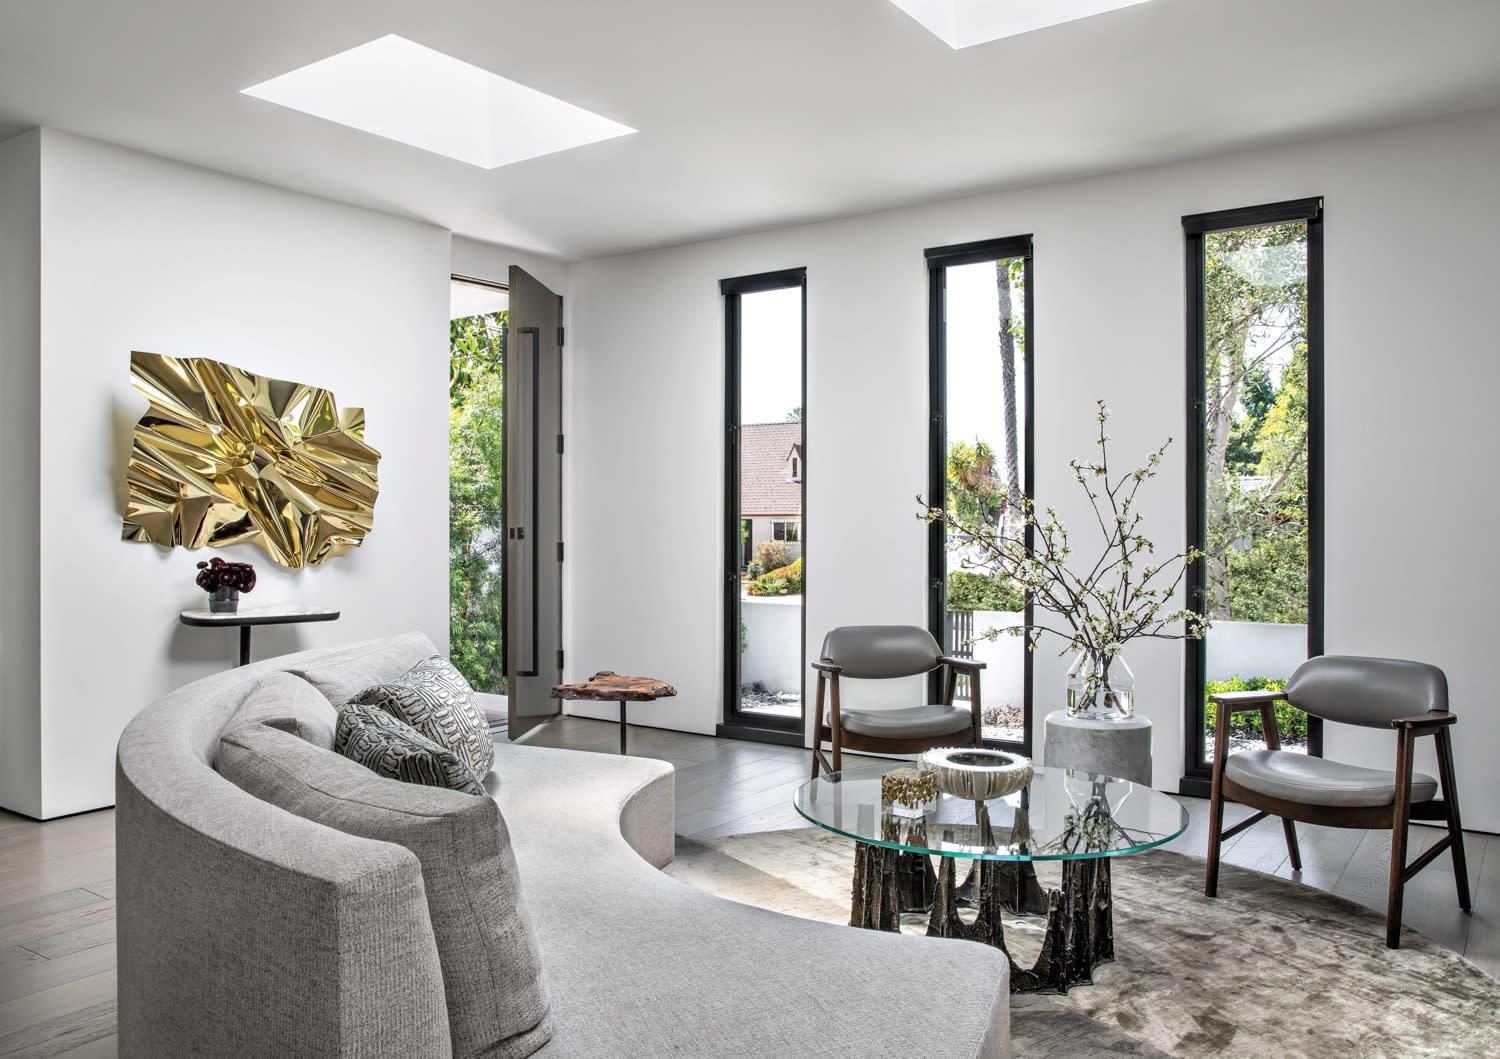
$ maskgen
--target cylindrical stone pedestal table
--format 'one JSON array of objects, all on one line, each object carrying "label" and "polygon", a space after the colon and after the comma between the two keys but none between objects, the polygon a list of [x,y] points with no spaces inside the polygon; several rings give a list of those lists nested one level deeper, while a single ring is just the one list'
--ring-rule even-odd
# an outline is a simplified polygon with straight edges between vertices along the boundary
[{"label": "cylindrical stone pedestal table", "polygon": [[1140,714],[1118,721],[1069,716],[1065,710],[1055,710],[1045,718],[1044,766],[1074,769],[1124,779],[1147,786],[1152,782],[1152,723]]}]

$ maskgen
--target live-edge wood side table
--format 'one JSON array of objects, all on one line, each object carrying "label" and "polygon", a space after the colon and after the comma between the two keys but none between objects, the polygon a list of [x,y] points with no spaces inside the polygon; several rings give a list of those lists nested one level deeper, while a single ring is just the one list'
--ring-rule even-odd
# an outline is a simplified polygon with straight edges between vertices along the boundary
[{"label": "live-edge wood side table", "polygon": [[600,671],[583,683],[555,685],[549,696],[554,699],[592,701],[615,701],[619,702],[620,754],[626,755],[626,710],[628,701],[652,701],[664,697],[674,697],[677,691],[671,686],[654,678],[621,676],[609,671]]}]

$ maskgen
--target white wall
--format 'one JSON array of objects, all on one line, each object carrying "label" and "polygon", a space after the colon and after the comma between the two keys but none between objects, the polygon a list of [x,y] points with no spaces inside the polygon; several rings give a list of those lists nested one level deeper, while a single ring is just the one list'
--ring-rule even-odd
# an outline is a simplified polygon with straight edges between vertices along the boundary
[{"label": "white wall", "polygon": [[[1039,496],[1082,532],[1088,510],[1064,463],[1089,451],[1094,397],[1111,403],[1115,460],[1135,459],[1184,427],[1182,215],[1314,195],[1326,196],[1328,651],[1426,658],[1447,669],[1460,722],[1458,771],[1469,825],[1500,830],[1500,714],[1489,707],[1495,625],[1487,603],[1500,563],[1489,536],[1500,506],[1488,483],[1500,358],[1488,312],[1500,222],[1493,198],[1500,157],[1500,111],[1080,181],[1030,188],[572,266],[566,505],[570,532],[569,680],[601,667],[668,679],[679,691],[639,721],[707,733],[720,717],[723,327],[718,279],[799,265],[808,268],[807,548],[808,657],[834,624],[924,621],[925,534],[913,498],[926,489],[926,247],[1028,232],[1035,233],[1036,460]],[[1140,710],[1155,722],[1155,784],[1172,789],[1182,770],[1182,649],[1177,643],[1149,642],[1131,647]],[[1185,454],[1179,442],[1142,495],[1150,533],[1163,548],[1183,543]],[[1389,733],[1331,732],[1327,752],[1390,767],[1394,751]],[[1043,718],[1060,694],[1066,661],[1036,652],[1036,718]]]},{"label": "white wall", "polygon": [[5,431],[0,446],[0,804],[33,816],[40,814],[41,782],[37,604],[39,600],[37,496],[39,432],[37,348],[40,322],[40,134],[33,130],[0,143],[0,427]]},{"label": "white wall", "polygon": [[432,227],[234,179],[44,129],[41,133],[41,319],[39,392],[30,395],[45,409],[37,510],[40,528],[41,801],[33,815],[50,817],[113,804],[113,751],[123,725],[143,706],[170,688],[235,664],[235,633],[182,627],[176,612],[204,601],[192,580],[195,562],[211,554],[119,540],[131,428],[148,403],[129,384],[131,350],[214,357],[256,372],[329,387],[341,403],[367,408],[367,440],[383,453],[374,529],[360,549],[303,572],[284,569],[249,544],[223,550],[226,557],[253,562],[261,578],[247,605],[294,603],[342,608],[338,623],[256,630],[255,657],[418,628],[447,647],[446,531],[448,233]]},{"label": "white wall", "polygon": [[556,293],[565,294],[568,282],[568,264],[556,259],[497,244],[487,243],[461,236],[453,236],[451,242],[451,272],[456,275],[502,284],[507,283],[510,265],[521,267]]}]

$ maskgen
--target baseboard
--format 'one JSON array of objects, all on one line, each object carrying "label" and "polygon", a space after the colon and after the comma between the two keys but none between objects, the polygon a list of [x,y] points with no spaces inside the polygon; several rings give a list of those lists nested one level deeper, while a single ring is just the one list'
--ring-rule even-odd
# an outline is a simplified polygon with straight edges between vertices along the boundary
[{"label": "baseboard", "polygon": [[1197,776],[1183,776],[1179,782],[1179,795],[1201,798],[1210,798],[1212,793],[1212,782],[1210,778]]},{"label": "baseboard", "polygon": [[715,737],[797,747],[804,747],[804,737],[799,730],[764,728],[738,724],[717,724],[715,733]]}]

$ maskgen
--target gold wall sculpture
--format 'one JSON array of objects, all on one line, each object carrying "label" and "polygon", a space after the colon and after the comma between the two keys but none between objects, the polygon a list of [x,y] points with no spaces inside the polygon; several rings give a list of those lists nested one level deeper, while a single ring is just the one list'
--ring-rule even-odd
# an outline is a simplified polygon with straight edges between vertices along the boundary
[{"label": "gold wall sculpture", "polygon": [[373,523],[379,453],[364,442],[364,410],[350,407],[340,411],[332,393],[318,387],[259,376],[227,364],[201,357],[179,358],[137,351],[131,354],[132,385],[150,400],[150,407],[136,425],[127,475],[128,493],[122,539],[193,548],[252,542],[284,566],[301,568],[357,548]]}]

